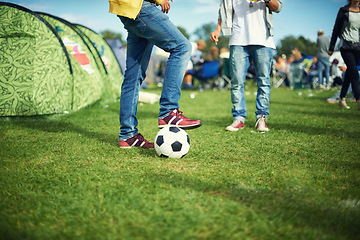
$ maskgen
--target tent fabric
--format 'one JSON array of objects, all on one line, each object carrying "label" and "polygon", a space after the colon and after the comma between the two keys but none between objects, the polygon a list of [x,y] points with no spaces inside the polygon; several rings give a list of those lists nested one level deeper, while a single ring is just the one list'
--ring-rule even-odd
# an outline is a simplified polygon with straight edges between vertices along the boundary
[{"label": "tent fabric", "polygon": [[75,24],[74,27],[75,27],[84,34],[85,37],[89,40],[96,50],[98,54],[99,60],[101,58],[102,64],[108,75],[108,80],[109,82],[108,87],[110,90],[107,95],[108,100],[113,100],[119,98],[121,91],[121,85],[123,78],[123,73],[121,69],[120,63],[115,55],[114,51],[111,47],[103,37],[92,30],[86,27],[81,25]]},{"label": "tent fabric", "polygon": [[60,18],[44,13],[37,13],[15,4],[0,2],[0,102],[0,116],[23,116],[51,114],[80,109],[99,100],[106,101],[113,101],[119,98],[122,79],[122,73],[115,57],[105,40],[99,35],[85,27],[70,23]]},{"label": "tent fabric", "polygon": [[126,66],[126,60],[125,49],[122,44],[120,40],[121,39],[107,39],[106,41],[111,48],[114,53],[119,64],[121,69],[122,74],[126,73],[125,72]]},{"label": "tent fabric", "polygon": [[74,80],[73,110],[77,110],[95,102],[101,98],[104,85],[103,79],[106,78],[105,73],[102,73],[97,59],[89,45],[86,42],[85,38],[73,28],[71,24],[54,16],[43,13],[37,13],[54,28],[62,40],[70,57],[73,68]]},{"label": "tent fabric", "polygon": [[72,99],[71,100],[73,79],[71,72],[71,67],[68,61],[69,56],[64,52],[62,43],[52,27],[44,21],[40,17],[29,10],[9,3],[0,2],[0,23],[1,21],[0,33],[0,116],[32,115],[58,113],[66,109],[71,109]]}]

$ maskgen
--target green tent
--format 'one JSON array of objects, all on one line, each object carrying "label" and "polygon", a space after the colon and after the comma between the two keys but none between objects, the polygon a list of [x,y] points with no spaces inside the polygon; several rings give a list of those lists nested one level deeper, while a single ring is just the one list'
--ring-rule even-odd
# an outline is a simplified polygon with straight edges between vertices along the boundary
[{"label": "green tent", "polygon": [[112,49],[103,37],[103,36],[98,34],[92,30],[86,27],[81,25],[75,24],[74,27],[81,31],[86,38],[90,41],[97,51],[102,61],[108,75],[110,90],[109,96],[106,97],[107,99],[114,100],[118,99],[120,95],[121,91],[121,85],[123,77],[120,65]]},{"label": "green tent", "polygon": [[13,4],[0,2],[0,23],[1,21],[0,33],[0,116],[32,115],[43,114],[50,114],[72,109],[73,82],[72,67],[69,60],[70,57],[66,51],[64,45],[54,29],[45,21],[39,16],[27,9]]},{"label": "green tent", "polygon": [[108,82],[106,79],[107,77],[100,59],[95,55],[96,50],[92,48],[86,41],[86,40],[71,24],[64,20],[48,14],[42,13],[37,13],[54,28],[62,40],[70,56],[72,67],[73,65],[74,85],[74,101],[73,108],[76,110],[92,103],[100,99],[105,86],[104,83]]},{"label": "green tent", "polygon": [[120,95],[120,85],[122,81],[122,75],[119,65],[110,48],[101,36],[83,26],[74,25],[60,18],[44,13],[35,13],[18,5],[0,2],[0,21],[2,25],[0,29],[0,45],[1,49],[0,56],[0,116],[16,116],[50,114],[79,109],[95,102],[101,99],[106,102],[118,99]]}]

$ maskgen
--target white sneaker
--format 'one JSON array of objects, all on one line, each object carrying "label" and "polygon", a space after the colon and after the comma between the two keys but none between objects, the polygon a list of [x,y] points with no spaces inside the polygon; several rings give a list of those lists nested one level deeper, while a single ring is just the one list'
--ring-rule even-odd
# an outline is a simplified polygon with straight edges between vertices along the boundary
[{"label": "white sneaker", "polygon": [[347,109],[351,109],[350,108],[346,103],[346,98],[342,98],[344,99],[340,99],[338,105],[343,108]]},{"label": "white sneaker", "polygon": [[245,128],[244,123],[239,120],[234,120],[232,124],[226,127],[226,130],[229,131],[239,131],[237,130],[241,129]]},{"label": "white sneaker", "polygon": [[261,115],[260,119],[259,117],[255,125],[255,127],[256,127],[258,131],[263,131],[261,132],[269,131],[268,127],[266,125],[266,117],[263,115]]}]

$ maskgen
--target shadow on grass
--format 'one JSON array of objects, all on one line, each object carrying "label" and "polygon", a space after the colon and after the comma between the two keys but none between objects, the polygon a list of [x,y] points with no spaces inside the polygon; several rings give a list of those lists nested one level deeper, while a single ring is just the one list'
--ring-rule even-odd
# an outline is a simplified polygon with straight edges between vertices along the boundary
[{"label": "shadow on grass", "polygon": [[70,123],[62,122],[51,120],[46,117],[30,117],[32,118],[24,117],[13,117],[15,118],[10,118],[10,122],[17,125],[23,128],[27,128],[42,131],[40,132],[59,133],[68,132],[77,133],[88,138],[96,139],[96,140],[112,145],[116,144],[116,138],[112,135],[97,132],[93,132],[88,130],[84,128]]},{"label": "shadow on grass", "polygon": [[288,131],[300,133],[304,133],[310,135],[327,135],[337,137],[341,137],[341,138],[345,137],[348,139],[352,139],[358,141],[360,137],[360,134],[357,132],[350,131],[342,129],[333,129],[335,128],[330,129],[326,127],[314,127],[306,125],[301,125],[301,126],[295,123],[294,124],[280,123],[273,123],[269,124],[269,129],[273,129],[273,131]]},{"label": "shadow on grass", "polygon": [[[311,229],[311,233],[317,232],[321,237],[328,236],[341,236],[341,239],[356,239],[360,234],[360,209],[356,206],[345,207],[337,202],[323,202],[324,197],[316,197],[317,193],[312,193],[308,191],[304,190],[274,191],[266,189],[259,189],[251,188],[241,185],[235,185],[219,183],[214,184],[202,181],[196,178],[184,176],[184,174],[171,172],[171,174],[147,174],[142,177],[148,178],[149,182],[159,182],[168,184],[176,188],[188,188],[216,198],[226,198],[253,209],[247,213],[269,222],[270,220],[273,224],[269,225],[270,230],[275,237],[277,233],[283,236],[287,227],[293,227],[292,232],[285,233],[291,235],[298,233],[302,233],[303,229]],[[306,234],[298,238],[300,239],[306,239]],[[282,227],[283,231],[275,232]],[[257,213],[253,215],[252,211]]]},{"label": "shadow on grass", "polygon": [[[102,132],[92,131],[85,127],[76,125],[69,122],[67,122],[66,115],[64,115],[64,119],[60,118],[56,120],[52,120],[50,116],[43,116],[21,117],[9,117],[1,119],[4,124],[13,124],[22,128],[32,129],[37,131],[42,132],[46,135],[46,133],[53,133],[61,135],[63,133],[74,133],[86,138],[90,139],[94,139],[98,141],[118,148],[118,132],[114,132],[114,134],[107,134]],[[3,155],[9,154],[9,157],[13,151],[14,152],[23,153],[19,155],[27,156],[30,152],[34,153],[34,151],[29,151],[29,148],[18,147],[16,151],[14,151],[15,145],[10,142],[12,141],[5,137],[1,137],[0,144],[1,142]],[[139,115],[141,119],[148,118],[154,118],[152,111],[148,110],[143,110]],[[138,152],[142,155],[146,157],[151,157],[155,156],[155,151],[148,150],[138,149]],[[90,113],[91,115],[89,122],[99,121],[97,113]],[[73,116],[78,117],[82,115],[80,111],[73,113]],[[47,144],[40,139],[37,142],[37,144]],[[25,133],[24,136],[26,138],[29,133]],[[110,123],[103,122],[104,126],[105,125]],[[157,119],[153,119],[155,120],[157,125]],[[40,133],[35,133],[38,135]],[[17,139],[17,141],[21,139]]]}]

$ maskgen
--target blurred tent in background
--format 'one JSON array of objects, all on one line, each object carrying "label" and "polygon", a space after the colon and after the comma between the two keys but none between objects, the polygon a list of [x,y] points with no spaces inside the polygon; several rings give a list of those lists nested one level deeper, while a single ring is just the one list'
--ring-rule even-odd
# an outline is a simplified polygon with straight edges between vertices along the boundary
[{"label": "blurred tent in background", "polygon": [[44,13],[36,13],[21,6],[0,1],[0,20],[1,24],[0,35],[0,116],[27,116],[60,113],[66,111],[74,111],[100,100],[105,102],[114,101],[120,97],[120,87],[123,77],[119,63],[111,48],[102,36],[83,26],[70,23],[60,18]]},{"label": "blurred tent in background", "polygon": [[106,41],[111,48],[115,55],[119,64],[123,75],[124,75],[126,67],[126,60],[125,62],[126,56],[126,51],[120,40],[121,39],[106,39]]}]

